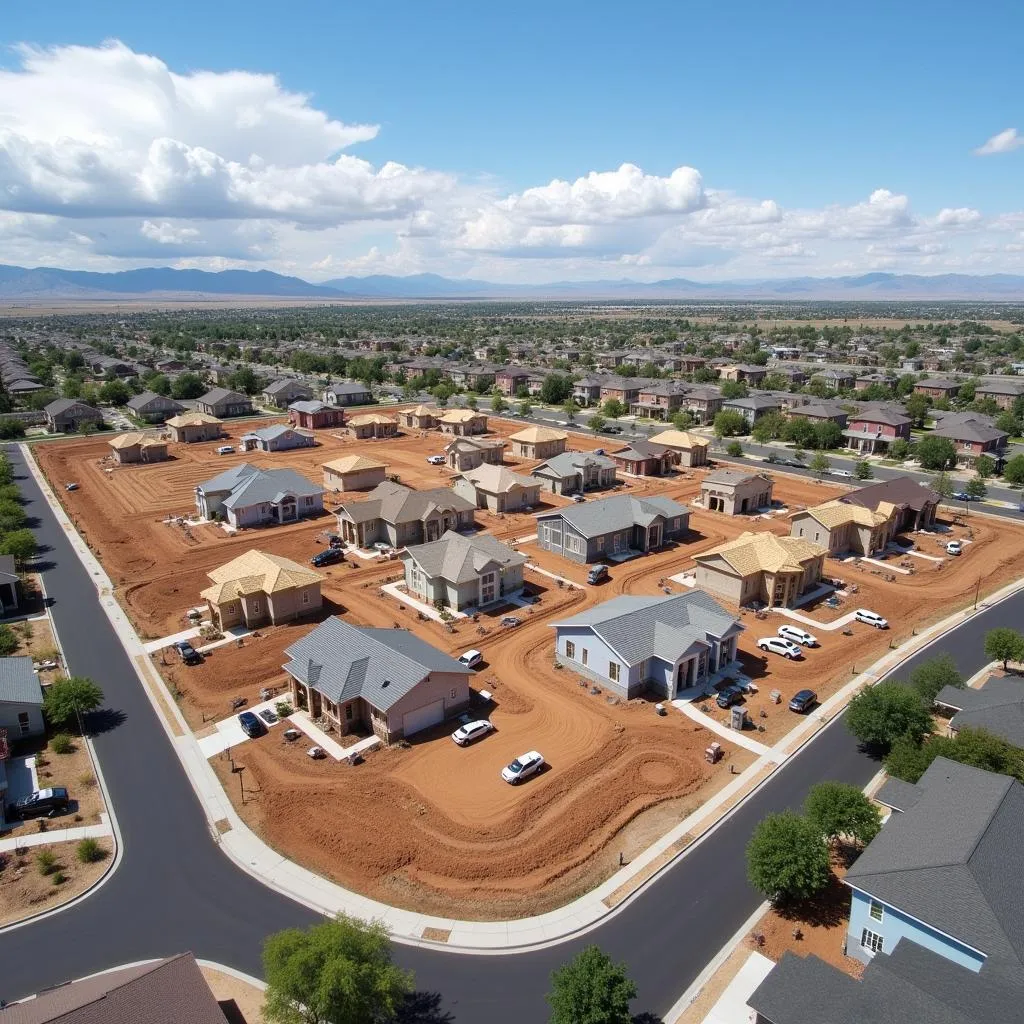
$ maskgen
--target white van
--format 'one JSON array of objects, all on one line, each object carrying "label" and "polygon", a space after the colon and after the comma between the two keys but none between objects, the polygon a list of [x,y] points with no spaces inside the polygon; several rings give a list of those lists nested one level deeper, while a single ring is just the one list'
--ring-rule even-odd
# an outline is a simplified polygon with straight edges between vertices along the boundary
[{"label": "white van", "polygon": [[888,623],[886,619],[880,615],[869,610],[863,609],[858,609],[855,613],[855,619],[879,629],[888,629]]}]

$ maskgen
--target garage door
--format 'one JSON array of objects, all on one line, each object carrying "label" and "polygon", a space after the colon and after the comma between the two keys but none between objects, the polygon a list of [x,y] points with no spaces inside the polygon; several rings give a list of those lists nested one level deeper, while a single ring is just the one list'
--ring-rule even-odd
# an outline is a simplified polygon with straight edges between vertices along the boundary
[{"label": "garage door", "polygon": [[403,734],[408,737],[419,731],[441,722],[444,718],[444,703],[442,699],[403,715]]}]

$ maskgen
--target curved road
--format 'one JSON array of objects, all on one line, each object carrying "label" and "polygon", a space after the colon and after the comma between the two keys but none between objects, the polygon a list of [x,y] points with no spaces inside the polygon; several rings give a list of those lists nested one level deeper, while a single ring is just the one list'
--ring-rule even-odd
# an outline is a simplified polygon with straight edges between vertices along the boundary
[{"label": "curved road", "polygon": [[[106,884],[72,908],[22,927],[0,932],[0,997],[9,1000],[121,963],[185,951],[259,975],[261,942],[270,931],[312,923],[317,916],[238,870],[216,847],[196,796],[100,604],[94,586],[16,450],[10,452],[43,552],[39,561],[71,672],[101,680],[112,714],[93,716],[96,751],[112,798],[123,841],[123,859]],[[418,990],[440,995],[439,1012],[416,1020],[522,1024],[547,1019],[546,994],[550,972],[592,940],[627,965],[640,990],[633,1011],[663,1015],[761,901],[745,880],[744,845],[754,825],[767,813],[800,804],[810,784],[825,777],[865,785],[878,766],[860,752],[841,724],[832,724],[790,761],[751,799],[632,902],[588,936],[544,949],[513,955],[470,955],[396,944],[395,960],[414,971]],[[1023,594],[983,612],[937,643],[924,657],[941,650],[952,654],[964,674],[982,666],[982,633],[997,625],[1018,625],[1024,616]]]}]

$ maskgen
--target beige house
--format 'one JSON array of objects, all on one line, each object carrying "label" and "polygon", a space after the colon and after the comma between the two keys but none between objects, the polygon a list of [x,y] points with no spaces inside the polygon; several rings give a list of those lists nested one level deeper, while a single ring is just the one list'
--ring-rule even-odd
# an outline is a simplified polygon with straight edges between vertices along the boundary
[{"label": "beige house", "polygon": [[501,439],[489,440],[460,437],[450,442],[445,448],[448,466],[461,472],[473,469],[485,463],[502,465],[506,443]]},{"label": "beige house", "polygon": [[398,433],[398,422],[380,413],[369,413],[354,417],[348,420],[348,428],[352,436],[357,439],[395,437]]},{"label": "beige house", "polygon": [[322,607],[320,575],[288,559],[253,549],[208,574],[214,584],[199,595],[207,602],[212,621],[222,630],[241,625],[251,628],[267,623],[276,624],[296,619],[316,611]]},{"label": "beige house", "polygon": [[140,432],[130,432],[112,439],[108,442],[112,450],[113,457],[118,464],[149,463],[167,460],[168,450],[167,442],[147,435]]},{"label": "beige house", "polygon": [[323,464],[323,483],[326,490],[345,492],[345,491],[370,490],[386,478],[387,464],[378,460],[360,455],[350,455]]},{"label": "beige house", "polygon": [[188,412],[174,417],[166,421],[165,426],[170,430],[173,441],[181,443],[194,443],[218,440],[222,435],[222,421],[214,416],[199,412]]},{"label": "beige house", "polygon": [[398,413],[398,418],[401,425],[407,429],[420,430],[432,429],[438,426],[438,410],[421,404],[413,408],[402,410]]},{"label": "beige house", "polygon": [[796,513],[792,516],[791,536],[823,545],[831,556],[847,553],[869,556],[883,549],[896,534],[899,519],[897,506],[889,502],[881,502],[875,510],[836,500]]},{"label": "beige house", "polygon": [[461,436],[466,436],[487,433],[487,415],[472,409],[453,409],[446,412],[438,418],[438,425],[443,432]]},{"label": "beige house", "polygon": [[769,476],[735,469],[720,469],[709,474],[702,482],[699,502],[709,511],[723,512],[729,515],[735,515],[752,513],[771,504],[774,482]]},{"label": "beige house", "polygon": [[510,436],[513,447],[513,454],[519,458],[547,460],[565,451],[568,438],[566,433],[549,428],[533,425]]},{"label": "beige house", "polygon": [[494,512],[520,511],[538,505],[541,485],[539,480],[517,474],[503,466],[484,464],[460,475],[451,485],[454,492],[479,507]]},{"label": "beige house", "polygon": [[698,467],[706,464],[709,445],[709,440],[702,436],[685,431],[670,429],[661,432],[649,438],[651,442],[672,450],[678,455],[678,465],[685,467]]},{"label": "beige house", "polygon": [[759,602],[770,607],[792,607],[801,595],[819,583],[827,550],[820,545],[794,537],[778,537],[774,534],[745,532],[740,537],[694,556],[697,584],[707,591],[741,606]]}]

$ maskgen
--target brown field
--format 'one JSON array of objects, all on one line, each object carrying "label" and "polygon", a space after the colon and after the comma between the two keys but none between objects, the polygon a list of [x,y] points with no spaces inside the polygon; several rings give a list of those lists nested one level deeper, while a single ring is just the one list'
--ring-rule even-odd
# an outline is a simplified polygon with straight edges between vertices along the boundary
[{"label": "brown field", "polygon": [[[619,593],[657,594],[667,577],[692,567],[692,555],[750,528],[789,533],[786,519],[752,520],[693,509],[691,541],[614,567],[604,587],[558,588],[549,577],[527,570],[527,581],[540,599],[517,629],[499,626],[500,613],[456,624],[454,635],[379,593],[380,584],[401,574],[396,561],[334,565],[323,575],[326,609],[358,624],[407,626],[451,654],[478,646],[486,653],[478,684],[494,693],[496,734],[465,750],[447,740],[450,725],[415,737],[408,747],[376,751],[358,768],[310,759],[274,734],[233,749],[235,764],[244,766],[245,805],[238,808],[265,840],[286,855],[347,886],[395,905],[462,917],[515,917],[546,911],[593,887],[617,869],[619,852],[629,857],[690,813],[729,778],[727,763],[744,768],[753,756],[730,745],[727,760],[712,768],[701,759],[711,734],[681,714],[658,718],[647,701],[620,702],[591,692],[570,671],[553,668],[551,623]],[[57,493],[115,582],[118,594],[143,635],[155,637],[183,628],[185,609],[198,603],[206,571],[255,546],[303,561],[319,546],[317,535],[334,524],[331,517],[229,536],[216,526],[194,529],[191,539],[162,519],[191,509],[191,488],[245,456],[217,457],[213,445],[172,445],[173,462],[105,471],[105,441],[93,438],[48,445],[36,453],[52,482],[79,481],[79,491]],[[761,623],[748,613],[741,648],[744,667],[761,689],[747,704],[765,742],[774,742],[796,723],[785,704],[796,690],[811,685],[823,699],[895,644],[970,600],[979,577],[985,594],[1015,577],[1024,535],[1017,525],[972,515],[973,541],[963,557],[891,582],[832,560],[825,571],[858,584],[859,590],[839,612],[808,611],[825,620],[862,605],[888,616],[893,628],[886,633],[855,624],[852,636],[822,632],[823,646],[798,664],[759,654],[755,641],[785,621],[776,615]],[[231,697],[255,698],[261,686],[284,683],[282,651],[313,626],[309,622],[267,629],[214,652],[201,667],[161,666],[194,729],[228,714]],[[375,450],[404,481],[418,487],[443,485],[452,474],[424,462],[444,444],[438,433],[377,442],[350,442],[320,431],[318,449],[252,457],[259,466],[290,466],[318,478],[319,464],[347,450]],[[815,504],[839,492],[836,486],[778,474],[775,496],[793,506]],[[550,766],[522,788],[506,786],[498,775],[503,764],[530,747],[542,750]],[[693,499],[703,471],[688,471],[663,481],[629,482],[627,490]],[[482,527],[505,539],[534,533],[532,517],[478,515]],[[523,543],[521,548],[542,567],[582,584],[586,570]],[[240,791],[227,760],[213,760],[233,800]],[[522,425],[492,419],[505,436]],[[578,448],[609,443],[573,435]],[[770,705],[767,692],[777,687],[784,704]]]}]

